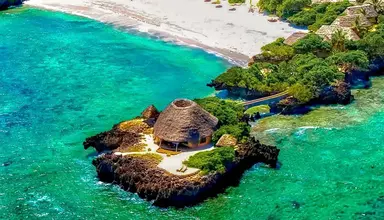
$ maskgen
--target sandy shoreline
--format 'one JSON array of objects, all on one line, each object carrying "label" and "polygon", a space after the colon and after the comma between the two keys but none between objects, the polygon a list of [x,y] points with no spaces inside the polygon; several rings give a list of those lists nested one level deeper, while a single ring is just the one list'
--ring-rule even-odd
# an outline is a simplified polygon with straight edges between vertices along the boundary
[{"label": "sandy shoreline", "polygon": [[135,0],[131,1],[119,0],[68,0],[64,2],[60,0],[29,0],[24,3],[30,6],[69,13],[90,18],[119,27],[124,28],[133,29],[141,32],[145,32],[158,37],[166,41],[198,47],[223,57],[239,65],[245,65],[251,56],[260,52],[260,48],[267,43],[274,41],[277,37],[286,37],[298,30],[283,22],[278,22],[272,23],[267,21],[268,17],[257,13],[248,13],[249,6],[244,5],[235,7],[237,11],[229,11],[230,7],[227,2],[222,2],[223,8],[216,8],[212,3],[206,3],[202,0],[180,0],[176,1],[168,0]]}]

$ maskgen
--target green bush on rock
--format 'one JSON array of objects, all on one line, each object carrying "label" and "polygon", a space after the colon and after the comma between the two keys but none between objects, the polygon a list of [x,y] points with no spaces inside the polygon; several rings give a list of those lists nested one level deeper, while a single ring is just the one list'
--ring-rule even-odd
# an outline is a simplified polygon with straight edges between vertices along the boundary
[{"label": "green bush on rock", "polygon": [[210,151],[200,152],[192,156],[187,160],[183,162],[186,166],[195,168],[200,169],[203,173],[204,174],[208,174],[214,172],[218,172],[222,173],[226,171],[225,164],[234,161],[235,157],[235,152],[234,148],[230,147],[222,147],[220,148],[216,148]]}]

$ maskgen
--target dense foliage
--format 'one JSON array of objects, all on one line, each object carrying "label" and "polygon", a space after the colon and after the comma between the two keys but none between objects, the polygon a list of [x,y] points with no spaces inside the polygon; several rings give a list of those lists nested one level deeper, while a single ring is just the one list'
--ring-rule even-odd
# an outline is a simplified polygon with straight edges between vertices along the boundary
[{"label": "dense foliage", "polygon": [[376,31],[367,33],[362,40],[358,41],[354,43],[354,47],[361,50],[366,52],[368,55],[370,59],[375,60],[379,59],[380,60],[384,60],[384,22],[382,22],[376,27]]},{"label": "dense foliage", "polygon": [[308,35],[299,41],[294,44],[293,47],[296,54],[300,54],[313,53],[318,56],[321,57],[326,57],[331,50],[332,48],[331,44],[329,42],[325,41],[319,36],[315,34],[308,34]]},{"label": "dense foliage", "polygon": [[340,1],[342,2],[314,4],[309,8],[305,9],[294,15],[289,17],[288,20],[292,24],[300,26],[309,26],[309,30],[315,31],[323,25],[331,24],[340,14],[344,12],[345,9],[352,5],[347,1]]},{"label": "dense foliage", "polygon": [[358,50],[354,51],[352,51],[342,52],[336,53],[326,59],[328,63],[335,65],[336,65],[340,68],[345,72],[351,71],[354,70],[364,71],[368,69],[369,61],[369,60],[366,53],[362,51]]},{"label": "dense foliage", "polygon": [[197,103],[204,109],[219,119],[218,129],[213,135],[213,141],[216,142],[224,134],[230,134],[237,138],[240,142],[246,141],[249,136],[250,126],[242,121],[244,114],[244,107],[241,103],[233,101],[227,100],[223,100],[216,97],[208,97],[201,99],[196,99],[195,102]]},{"label": "dense foliage", "polygon": [[250,127],[247,123],[243,122],[240,122],[236,124],[226,125],[222,126],[216,131],[215,132],[213,136],[213,141],[216,142],[219,140],[222,135],[226,134],[230,134],[235,137],[236,137],[238,141],[243,142],[245,142],[247,139],[249,135],[250,131]]},{"label": "dense foliage", "polygon": [[228,0],[228,1],[230,4],[239,3],[245,3],[245,0]]},{"label": "dense foliage", "polygon": [[286,18],[295,14],[299,12],[305,7],[311,4],[311,0],[260,0],[257,5],[262,10],[264,10],[271,13],[276,14],[281,17]]},{"label": "dense foliage", "polygon": [[200,152],[192,156],[186,161],[183,162],[186,166],[200,169],[204,174],[206,174],[214,172],[225,172],[226,169],[225,164],[234,161],[235,156],[235,152],[234,148],[230,147],[222,147],[220,148],[215,148],[214,150],[208,151]]},{"label": "dense foliage", "polygon": [[226,125],[234,125],[236,124],[241,120],[243,116],[244,108],[242,104],[238,102],[227,100],[223,100],[216,97],[206,97],[208,98],[198,99],[193,100],[197,103],[204,109],[219,119],[219,126]]},{"label": "dense foliage", "polygon": [[279,60],[288,60],[294,56],[294,49],[291,47],[285,44],[284,43],[285,38],[278,38],[277,40],[269,44],[267,44],[261,48],[262,54],[264,58],[280,57],[279,58]]}]

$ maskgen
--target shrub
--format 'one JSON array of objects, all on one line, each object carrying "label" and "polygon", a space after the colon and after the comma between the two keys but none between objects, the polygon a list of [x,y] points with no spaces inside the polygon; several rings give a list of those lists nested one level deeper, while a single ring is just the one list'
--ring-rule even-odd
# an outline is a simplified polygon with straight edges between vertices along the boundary
[{"label": "shrub", "polygon": [[227,100],[222,100],[216,97],[207,97],[209,98],[197,99],[193,100],[198,104],[204,109],[219,119],[219,126],[226,125],[237,124],[242,118],[244,114],[244,107],[241,103],[233,101]]},{"label": "shrub", "polygon": [[315,95],[314,94],[311,90],[311,89],[307,87],[304,85],[298,83],[289,88],[289,94],[293,96],[295,98],[301,103],[306,103],[313,99]]},{"label": "shrub", "polygon": [[311,53],[321,56],[322,55],[326,56],[331,50],[332,48],[330,44],[322,39],[321,37],[315,34],[308,34],[307,36],[302,39],[301,39],[294,44],[293,47],[296,53],[300,54]]},{"label": "shrub", "polygon": [[364,71],[368,69],[369,61],[366,53],[362,51],[357,50],[355,51],[342,52],[336,53],[326,59],[330,64],[336,65],[342,69],[342,71],[347,72],[353,70],[355,70]]},{"label": "shrub", "polygon": [[271,43],[266,45],[261,48],[262,54],[265,58],[277,58],[280,60],[288,60],[294,56],[294,49],[290,46],[283,43],[285,39],[283,38],[278,38],[277,40]]},{"label": "shrub", "polygon": [[250,126],[247,124],[243,122],[241,122],[234,125],[227,125],[221,126],[218,130],[214,132],[212,140],[215,142],[217,142],[220,138],[221,136],[225,134],[229,134],[237,138],[238,141],[239,139],[239,142],[245,142],[249,136],[250,130]]},{"label": "shrub", "polygon": [[192,156],[187,160],[182,163],[186,165],[186,166],[195,168],[199,169],[205,174],[211,173],[214,172],[218,172],[222,173],[226,171],[225,164],[234,161],[235,155],[235,153],[234,148],[230,147],[222,147],[220,148],[216,148],[210,151],[208,151],[200,152]]},{"label": "shrub", "polygon": [[239,3],[245,3],[245,0],[228,0],[228,1],[230,4]]},{"label": "shrub", "polygon": [[284,0],[281,5],[277,8],[277,15],[283,18],[287,18],[299,12],[305,7],[311,4],[311,0]]}]

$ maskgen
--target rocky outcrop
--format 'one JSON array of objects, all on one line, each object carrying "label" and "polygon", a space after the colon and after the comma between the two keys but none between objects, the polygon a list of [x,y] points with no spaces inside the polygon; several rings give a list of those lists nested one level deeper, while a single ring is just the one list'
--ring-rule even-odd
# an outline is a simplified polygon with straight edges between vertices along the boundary
[{"label": "rocky outcrop", "polygon": [[16,6],[21,5],[24,0],[0,0],[0,10],[5,10],[11,6]]},{"label": "rocky outcrop", "polygon": [[90,147],[94,147],[97,152],[110,151],[114,150],[120,147],[128,146],[132,146],[140,142],[143,136],[133,132],[123,131],[115,127],[112,130],[100,133],[94,136],[87,138],[86,139],[83,143],[84,149],[88,149]]},{"label": "rocky outcrop", "polygon": [[156,120],[160,114],[160,113],[154,105],[151,105],[147,107],[141,114],[141,116],[145,119],[154,119]]},{"label": "rocky outcrop", "polygon": [[320,94],[318,99],[314,101],[319,104],[343,104],[345,105],[350,103],[353,99],[353,97],[351,93],[351,88],[350,84],[347,83],[342,81],[340,81],[332,85],[327,87],[322,90]]},{"label": "rocky outcrop", "polygon": [[310,106],[322,104],[326,105],[335,104],[341,104],[345,105],[350,103],[353,101],[353,97],[351,93],[351,85],[342,81],[339,81],[334,84],[330,86],[325,87],[320,93],[318,98],[314,99],[307,103],[300,103],[298,100],[291,96],[286,98],[275,104],[271,106],[271,112],[277,113],[288,114],[304,114],[310,111]]},{"label": "rocky outcrop", "polygon": [[236,148],[236,155],[234,161],[226,165],[226,171],[223,173],[212,173],[208,175],[201,176],[198,174],[186,177],[170,174],[166,171],[157,167],[155,163],[144,158],[140,158],[128,155],[124,157],[112,154],[105,154],[95,159],[93,163],[97,170],[98,176],[101,181],[118,184],[125,190],[136,193],[142,198],[149,200],[153,200],[155,205],[162,207],[174,206],[177,207],[183,207],[193,205],[224,191],[229,186],[236,185],[243,173],[257,162],[262,162],[266,163],[272,167],[276,167],[279,151],[276,147],[264,145],[253,139],[252,139],[245,144],[241,145]]},{"label": "rocky outcrop", "polygon": [[291,96],[290,96],[270,106],[271,108],[270,112],[271,111],[273,113],[279,113],[287,115],[290,114],[304,114],[311,110],[310,109],[308,106],[302,104],[295,98]]}]

